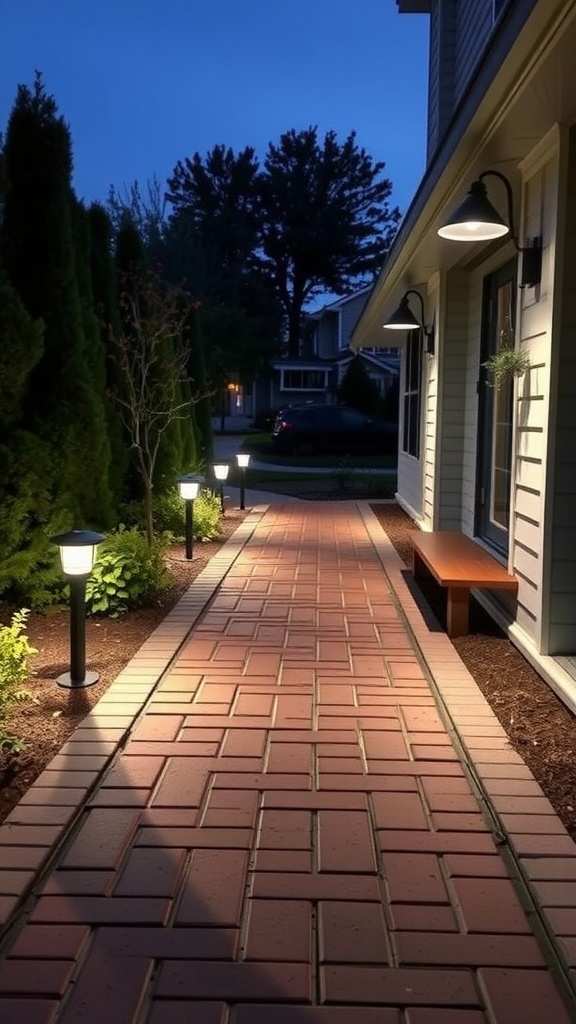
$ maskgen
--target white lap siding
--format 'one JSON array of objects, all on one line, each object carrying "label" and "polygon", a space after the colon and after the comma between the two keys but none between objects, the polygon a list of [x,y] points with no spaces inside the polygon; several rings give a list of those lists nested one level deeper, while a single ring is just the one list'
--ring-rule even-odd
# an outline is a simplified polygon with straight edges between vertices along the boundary
[{"label": "white lap siding", "polygon": [[[542,636],[543,654],[574,654],[576,650],[576,277],[576,129],[561,134],[559,178],[561,184],[558,208],[559,241],[556,261],[556,283],[550,298],[550,316],[554,315],[552,331],[554,357],[551,375],[554,399],[551,403],[548,450],[548,491],[544,542],[546,563],[546,581],[550,600],[545,603]],[[552,167],[548,169],[546,211],[552,204]],[[548,269],[552,281],[552,265]]]}]

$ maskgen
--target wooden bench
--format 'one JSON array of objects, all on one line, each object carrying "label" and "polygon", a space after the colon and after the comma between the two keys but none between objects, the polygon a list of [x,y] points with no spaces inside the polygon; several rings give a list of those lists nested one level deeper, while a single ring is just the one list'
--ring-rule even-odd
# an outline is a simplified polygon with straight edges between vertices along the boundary
[{"label": "wooden bench", "polygon": [[423,565],[427,568],[437,582],[448,590],[447,613],[447,635],[454,637],[466,634],[469,630],[469,601],[471,588],[503,589],[517,591],[518,581],[501,564],[470,538],[457,531],[437,531],[433,532],[415,532],[411,534],[413,549],[413,577],[421,576]]}]

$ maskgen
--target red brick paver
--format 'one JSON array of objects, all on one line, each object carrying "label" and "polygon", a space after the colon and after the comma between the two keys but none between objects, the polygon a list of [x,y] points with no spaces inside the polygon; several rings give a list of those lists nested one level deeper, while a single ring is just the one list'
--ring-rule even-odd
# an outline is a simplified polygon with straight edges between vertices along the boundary
[{"label": "red brick paver", "polygon": [[[320,1024],[569,1024],[575,1010],[569,992],[576,961],[576,848],[500,727],[444,634],[430,630],[407,587],[400,563],[369,509],[352,503],[301,504],[250,516],[65,746],[0,830],[0,910],[11,925],[0,958],[0,1021],[19,1024]],[[465,760],[474,768],[500,828],[493,831]],[[539,941],[531,928],[535,909],[540,912]],[[557,945],[540,941],[546,929]]]}]

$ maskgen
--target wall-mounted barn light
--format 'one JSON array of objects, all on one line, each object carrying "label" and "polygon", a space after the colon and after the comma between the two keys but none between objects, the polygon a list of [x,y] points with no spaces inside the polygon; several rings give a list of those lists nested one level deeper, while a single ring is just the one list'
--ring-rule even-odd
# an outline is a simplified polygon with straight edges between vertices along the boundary
[{"label": "wall-mounted barn light", "polygon": [[[423,331],[426,341],[426,351],[429,355],[433,355],[435,348],[434,329],[433,325],[425,326],[424,321],[424,302],[421,293],[414,289],[409,289],[405,293],[396,309],[382,326],[386,329],[393,330],[412,330],[419,329]],[[422,315],[420,320],[414,315],[410,308],[408,299],[412,295],[417,296],[420,302]]]},{"label": "wall-mounted barn light", "polygon": [[[533,287],[541,281],[542,249],[542,237],[534,237],[527,247],[520,246],[514,223],[512,186],[504,174],[494,170],[486,170],[472,183],[464,200],[450,215],[438,231],[438,236],[457,241],[483,241],[505,236],[508,232],[517,250],[522,256],[522,264],[520,278],[520,287]],[[483,180],[489,176],[497,177],[504,185],[506,192],[508,221],[506,222],[490,201]]]}]

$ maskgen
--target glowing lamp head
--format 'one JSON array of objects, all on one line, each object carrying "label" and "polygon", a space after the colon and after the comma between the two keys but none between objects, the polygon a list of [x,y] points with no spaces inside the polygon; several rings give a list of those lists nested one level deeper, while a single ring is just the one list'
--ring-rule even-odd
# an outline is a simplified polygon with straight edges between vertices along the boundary
[{"label": "glowing lamp head", "polygon": [[244,469],[249,465],[250,459],[250,453],[237,452],[236,456],[238,467]]},{"label": "glowing lamp head", "polygon": [[213,467],[214,475],[217,480],[222,482],[226,480],[228,476],[229,468],[228,464],[215,464]]},{"label": "glowing lamp head", "polygon": [[182,476],[178,480],[178,485],[180,497],[185,500],[194,500],[198,495],[201,482],[200,478],[191,474]]},{"label": "glowing lamp head", "polygon": [[104,535],[92,531],[82,530],[74,530],[53,537],[52,541],[59,546],[62,569],[65,575],[72,576],[78,576],[89,575],[96,559],[97,545],[105,539]]}]

